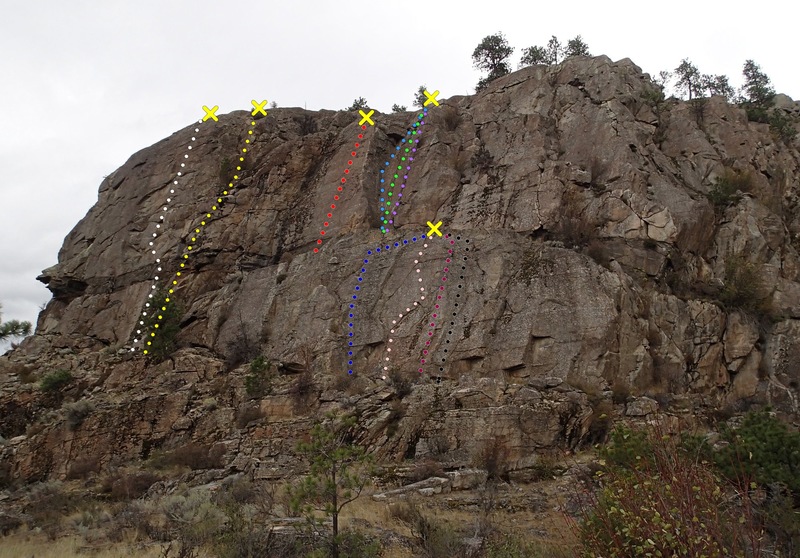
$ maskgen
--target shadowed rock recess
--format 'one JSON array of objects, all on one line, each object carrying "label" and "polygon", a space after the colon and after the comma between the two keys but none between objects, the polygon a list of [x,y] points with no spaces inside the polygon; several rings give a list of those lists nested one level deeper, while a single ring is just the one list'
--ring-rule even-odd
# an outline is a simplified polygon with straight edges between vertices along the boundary
[{"label": "shadowed rock recess", "polygon": [[[63,478],[76,459],[96,458],[102,468],[147,458],[153,453],[194,442],[210,448],[229,472],[241,470],[260,478],[281,478],[302,468],[293,448],[315,418],[333,409],[358,415],[357,439],[384,462],[435,455],[453,467],[466,467],[486,441],[502,439],[514,474],[522,474],[547,449],[581,446],[603,440],[611,418],[646,419],[658,411],[689,422],[765,404],[796,417],[800,376],[800,214],[798,208],[800,157],[796,141],[787,145],[762,124],[748,122],[744,110],[716,96],[696,103],[658,99],[652,80],[628,59],[615,62],[603,57],[574,57],[557,66],[532,66],[496,80],[477,96],[450,98],[430,107],[419,135],[406,134],[421,113],[374,114],[375,126],[360,131],[357,113],[277,108],[254,122],[245,110],[190,126],[137,153],[102,182],[97,203],[65,239],[56,264],[40,276],[54,296],[40,315],[36,334],[0,360],[0,448],[15,478],[26,481]],[[136,331],[152,286],[169,284],[180,270],[171,305],[180,310],[175,352],[159,364],[143,355]],[[403,137],[419,139],[402,189],[395,185],[394,227],[381,234],[380,170],[404,153]],[[220,197],[231,160],[235,162],[252,128],[243,169],[228,196]],[[708,193],[734,176],[743,190],[713,205]],[[42,391],[38,380],[63,369],[73,377],[58,391]],[[250,390],[256,356],[263,355],[267,387]],[[63,404],[87,398],[92,408],[76,421]],[[441,222],[442,237],[424,238],[429,222]],[[790,116],[800,105],[783,98],[783,108]]]}]

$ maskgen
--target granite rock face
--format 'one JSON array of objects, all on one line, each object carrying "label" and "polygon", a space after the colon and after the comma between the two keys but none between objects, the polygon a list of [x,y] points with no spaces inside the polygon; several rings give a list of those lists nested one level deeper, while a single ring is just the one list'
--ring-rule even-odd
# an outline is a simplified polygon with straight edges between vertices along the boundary
[{"label": "granite rock face", "polygon": [[[603,438],[608,414],[644,418],[659,410],[698,418],[724,406],[739,412],[756,402],[796,415],[800,369],[799,146],[774,139],[766,125],[747,122],[744,111],[716,96],[699,104],[657,99],[651,79],[628,59],[614,62],[604,57],[573,57],[558,66],[532,66],[496,80],[477,96],[449,98],[426,112],[374,116],[376,126],[360,129],[356,113],[276,108],[257,121],[242,111],[189,127],[136,154],[101,183],[98,202],[66,238],[56,265],[41,274],[54,296],[40,316],[36,334],[0,361],[0,435],[13,441],[1,448],[16,477],[30,480],[65,476],[78,458],[94,457],[101,465],[147,458],[154,450],[194,442],[222,448],[227,466],[263,477],[281,477],[295,470],[294,444],[320,412],[345,408],[359,416],[358,437],[386,461],[433,455],[467,467],[491,440],[502,440],[512,468],[525,469],[537,453],[561,445],[575,446]],[[173,285],[172,303],[181,311],[176,353],[157,366],[143,356],[139,321],[155,285]],[[747,175],[748,191],[716,209],[706,197],[718,178]],[[245,389],[249,361],[260,353],[268,362],[272,389],[253,398]],[[69,369],[75,379],[58,394],[45,394],[23,378]],[[87,398],[94,408],[76,427],[70,426],[63,402]],[[445,235],[426,239],[430,220]],[[782,107],[791,115],[798,104],[781,96]],[[398,163],[402,167],[393,190],[388,186]],[[386,216],[384,197],[397,214]]]}]

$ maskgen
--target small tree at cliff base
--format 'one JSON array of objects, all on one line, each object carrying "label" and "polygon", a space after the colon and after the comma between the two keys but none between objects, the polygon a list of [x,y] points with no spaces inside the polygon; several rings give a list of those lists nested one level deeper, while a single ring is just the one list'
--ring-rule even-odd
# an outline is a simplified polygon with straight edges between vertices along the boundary
[{"label": "small tree at cliff base", "polygon": [[176,300],[175,295],[160,287],[153,293],[145,322],[147,334],[144,339],[144,354],[156,363],[164,362],[177,348],[177,336],[180,331],[180,320],[182,313],[182,309]]},{"label": "small tree at cliff base", "polygon": [[339,558],[342,540],[340,535],[339,518],[343,508],[357,499],[369,480],[369,464],[371,460],[363,447],[352,442],[352,431],[356,421],[354,417],[339,417],[329,414],[324,421],[315,423],[311,431],[309,441],[298,444],[297,451],[310,462],[310,470],[308,475],[295,485],[289,487],[290,507],[293,512],[303,515],[315,530],[321,531],[322,521],[321,516],[331,520],[331,528],[329,540],[330,554],[333,558]]}]

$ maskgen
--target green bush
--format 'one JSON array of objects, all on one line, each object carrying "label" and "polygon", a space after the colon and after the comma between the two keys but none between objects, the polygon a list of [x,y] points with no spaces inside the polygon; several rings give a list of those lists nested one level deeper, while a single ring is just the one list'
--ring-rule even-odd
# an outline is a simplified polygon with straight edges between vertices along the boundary
[{"label": "green bush", "polygon": [[82,424],[86,417],[88,417],[94,409],[94,403],[85,399],[83,399],[78,401],[64,404],[62,408],[63,408],[69,429],[74,431]]},{"label": "green bush", "polygon": [[797,131],[794,126],[793,120],[782,111],[774,108],[769,115],[769,122],[771,130],[785,143],[787,144],[794,140],[797,135]]},{"label": "green bush", "polygon": [[634,433],[625,429],[617,429],[614,452],[606,454],[610,462],[607,469],[598,473],[602,488],[599,494],[584,511],[578,531],[582,547],[581,557],[691,557],[724,558],[761,555],[761,527],[752,511],[750,499],[729,498],[723,489],[724,485],[709,464],[693,459],[682,449],[678,438],[662,435],[657,431]]},{"label": "green bush", "polygon": [[721,437],[728,445],[716,453],[715,460],[717,466],[727,479],[736,480],[743,473],[760,484],[767,487],[776,483],[780,483],[790,490],[800,503],[800,433],[791,431],[784,423],[772,416],[768,409],[749,413],[744,418],[739,428],[733,429],[726,425],[722,428]]},{"label": "green bush", "polygon": [[427,558],[440,558],[466,555],[467,548],[465,547],[463,535],[455,528],[435,515],[425,515],[416,503],[407,500],[398,503],[389,509],[391,517],[407,526],[415,539],[420,552],[414,556],[421,556]]},{"label": "green bush", "polygon": [[271,393],[273,376],[271,372],[271,362],[267,360],[262,356],[257,356],[250,364],[249,368],[250,372],[245,378],[245,388],[248,395],[252,397],[260,398]]},{"label": "green bush", "polygon": [[756,264],[747,261],[743,256],[736,255],[727,257],[725,264],[725,273],[723,281],[723,287],[719,295],[719,300],[727,307],[740,309],[760,317],[767,316],[770,312],[769,302],[764,295],[764,285],[762,276]]},{"label": "green bush", "polygon": [[67,385],[73,380],[73,375],[67,370],[61,370],[54,372],[47,375],[41,380],[40,387],[42,391],[50,393],[58,391]]},{"label": "green bush", "polygon": [[12,467],[11,463],[7,461],[0,461],[0,490],[4,489],[12,485],[13,482]]},{"label": "green bush", "polygon": [[145,326],[147,330],[144,353],[156,363],[164,362],[177,348],[177,336],[180,331],[180,318],[182,314],[182,309],[176,300],[174,295],[163,289],[157,289],[150,300],[150,306]]},{"label": "green bush", "polygon": [[741,198],[737,191],[748,192],[752,189],[752,178],[749,173],[729,169],[725,169],[722,175],[716,178],[712,187],[707,196],[715,208],[721,209],[739,201]]},{"label": "green bush", "polygon": [[639,468],[645,464],[650,464],[653,456],[653,450],[650,438],[646,432],[632,429],[624,425],[617,425],[611,433],[609,443],[599,449],[599,455],[606,463],[607,467],[613,467],[629,469]]},{"label": "green bush", "polygon": [[350,107],[349,107],[344,110],[353,111],[364,110],[368,108],[368,103],[366,99],[362,97],[357,97],[353,102]]}]

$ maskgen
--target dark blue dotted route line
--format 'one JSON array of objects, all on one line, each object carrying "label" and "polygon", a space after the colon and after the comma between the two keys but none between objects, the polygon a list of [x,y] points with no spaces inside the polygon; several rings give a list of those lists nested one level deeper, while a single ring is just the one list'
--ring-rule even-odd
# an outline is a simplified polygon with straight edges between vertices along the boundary
[{"label": "dark blue dotted route line", "polygon": [[[347,362],[349,375],[354,374],[354,347],[356,306],[364,284],[364,279],[369,263],[380,254],[388,252],[393,248],[401,248],[415,243],[419,240],[424,240],[428,237],[424,234],[410,238],[387,243],[373,249],[367,250],[367,256],[364,260],[357,276],[354,291],[348,304]],[[442,319],[441,308],[442,300],[444,293],[444,284],[447,280],[447,274],[454,258],[454,249],[455,241],[452,234],[446,234],[445,239],[449,241],[448,251],[439,288],[435,291],[437,296],[431,316],[427,321],[429,329],[427,333],[427,340],[421,352],[419,372],[424,372],[424,366],[429,360],[429,346],[438,320]],[[462,265],[461,282],[462,283],[465,266]],[[405,311],[411,312],[411,304]],[[464,284],[459,284],[458,288],[461,289]],[[418,300],[412,304],[417,307]],[[400,314],[401,318],[409,314]],[[424,294],[419,298],[424,301]],[[455,296],[460,297],[460,292]],[[452,327],[449,333],[452,334]],[[456,239],[461,239],[459,235]]]},{"label": "dark blue dotted route line", "polygon": [[[357,276],[357,283],[354,289],[355,293],[351,295],[351,301],[349,302],[348,321],[348,353],[347,351],[348,371],[349,376],[353,374],[353,362],[354,354],[353,349],[355,305],[361,290],[361,285],[364,279],[363,276],[367,270],[366,266],[370,263],[371,255],[388,251],[393,247],[398,248],[409,244],[409,239],[404,239],[390,244],[386,243],[383,247],[379,247],[375,249],[367,250],[367,257],[363,259],[363,264]],[[424,234],[417,236],[412,237],[411,242],[416,243],[418,239],[424,239],[428,236]]]}]

